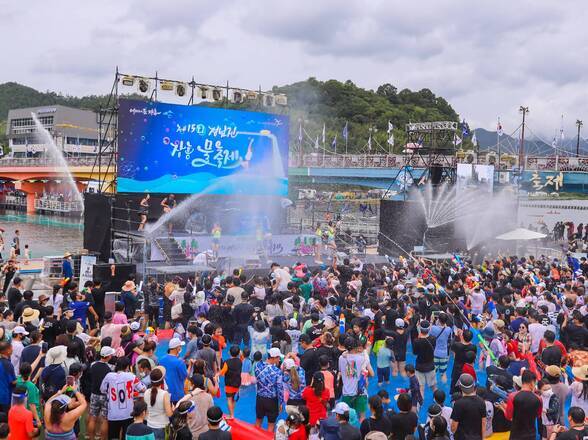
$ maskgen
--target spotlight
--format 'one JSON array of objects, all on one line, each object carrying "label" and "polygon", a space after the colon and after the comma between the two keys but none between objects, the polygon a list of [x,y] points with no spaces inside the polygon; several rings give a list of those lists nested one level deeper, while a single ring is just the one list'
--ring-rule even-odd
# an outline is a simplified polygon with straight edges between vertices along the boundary
[{"label": "spotlight", "polygon": [[272,107],[275,105],[274,96],[272,95],[263,95],[263,102],[264,106],[271,107]]},{"label": "spotlight", "polygon": [[133,86],[134,84],[134,77],[130,76],[124,76],[122,79],[122,85],[127,86]]},{"label": "spotlight", "polygon": [[243,102],[243,95],[240,91],[236,90],[233,93],[233,101],[235,104],[239,104]]},{"label": "spotlight", "polygon": [[247,99],[251,101],[253,101],[257,99],[257,93],[255,92],[249,91],[251,92],[247,92]]},{"label": "spotlight", "polygon": [[138,84],[139,90],[142,93],[146,93],[149,89],[149,85],[150,87],[149,81],[144,79],[140,79]]},{"label": "spotlight", "polygon": [[185,84],[181,83],[177,83],[179,84],[176,84],[176,95],[180,97],[183,97],[186,93],[186,88]]},{"label": "spotlight", "polygon": [[206,100],[208,97],[208,88],[204,87],[199,87],[201,94],[201,99]]},{"label": "spotlight", "polygon": [[275,104],[282,106],[287,106],[287,96],[284,94],[277,94],[279,95],[275,95]]},{"label": "spotlight", "polygon": [[213,89],[212,93],[212,97],[214,101],[220,101],[222,96],[221,91],[220,89]]},{"label": "spotlight", "polygon": [[172,91],[174,88],[174,86],[172,82],[170,81],[161,81],[160,84],[160,89],[166,91]]}]

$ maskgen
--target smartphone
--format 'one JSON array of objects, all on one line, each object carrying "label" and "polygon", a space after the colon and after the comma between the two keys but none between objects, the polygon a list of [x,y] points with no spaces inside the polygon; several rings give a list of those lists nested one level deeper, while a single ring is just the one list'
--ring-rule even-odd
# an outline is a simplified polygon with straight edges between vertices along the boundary
[{"label": "smartphone", "polygon": [[72,387],[74,386],[75,382],[75,380],[74,376],[70,375],[69,375],[67,376],[66,377],[66,385]]},{"label": "smartphone", "polygon": [[47,342],[43,342],[41,346],[41,350],[43,354],[47,353],[48,349],[48,344]]}]

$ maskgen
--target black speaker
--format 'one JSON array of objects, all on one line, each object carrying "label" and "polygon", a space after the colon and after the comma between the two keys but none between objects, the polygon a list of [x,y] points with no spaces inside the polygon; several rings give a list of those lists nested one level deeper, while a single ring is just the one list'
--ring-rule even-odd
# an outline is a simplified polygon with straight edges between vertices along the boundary
[{"label": "black speaker", "polygon": [[443,175],[443,167],[439,165],[431,165],[429,169],[430,176],[430,180],[432,185],[437,185],[441,184],[441,182]]},{"label": "black speaker", "polygon": [[114,279],[111,275],[111,264],[105,263],[100,263],[93,266],[93,279],[101,281],[105,284],[109,283],[108,290],[116,291],[121,290],[123,284],[128,280],[135,277],[136,271],[136,264],[122,263],[115,264],[115,274]]},{"label": "black speaker", "polygon": [[111,223],[110,219],[111,213],[111,197],[103,194],[84,193],[84,222],[83,245],[85,249],[98,254],[98,260],[107,262],[111,254],[111,242],[110,238],[111,230]]}]

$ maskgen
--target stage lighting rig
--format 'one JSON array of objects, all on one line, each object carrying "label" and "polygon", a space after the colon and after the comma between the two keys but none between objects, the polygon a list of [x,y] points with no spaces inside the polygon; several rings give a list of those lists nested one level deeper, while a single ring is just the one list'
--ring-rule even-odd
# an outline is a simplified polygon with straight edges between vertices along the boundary
[{"label": "stage lighting rig", "polygon": [[139,80],[138,87],[140,92],[143,93],[147,93],[150,85],[148,80],[142,78],[140,79]]}]

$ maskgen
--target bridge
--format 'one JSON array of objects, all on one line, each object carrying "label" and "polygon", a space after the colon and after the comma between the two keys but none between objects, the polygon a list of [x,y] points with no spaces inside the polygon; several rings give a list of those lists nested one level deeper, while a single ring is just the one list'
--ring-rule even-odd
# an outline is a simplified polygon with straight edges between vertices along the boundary
[{"label": "bridge", "polygon": [[[298,186],[331,185],[348,185],[379,189],[387,189],[402,167],[408,165],[413,169],[412,174],[418,178],[425,168],[419,156],[386,154],[360,155],[346,154],[330,155],[315,154],[299,155],[292,153],[289,158],[289,177],[291,184]],[[0,158],[0,180],[13,182],[15,188],[27,194],[27,212],[35,212],[35,195],[60,187],[66,171],[59,163],[48,158]],[[538,190],[540,185],[560,174],[562,183],[559,191],[588,194],[588,156],[575,157],[571,156],[526,156],[525,161],[524,172],[521,177],[524,182],[529,182]],[[79,190],[83,191],[90,181],[99,179],[95,156],[83,158],[67,158],[68,168]],[[473,155],[459,152],[452,158],[453,164],[466,163],[493,164],[498,170],[495,154],[479,155],[477,160]],[[499,169],[506,174],[516,167],[518,158],[516,156],[502,155]],[[107,171],[104,166],[100,180],[110,182],[115,180],[115,167],[111,166]],[[109,158],[105,157],[102,163],[107,163]]]}]

